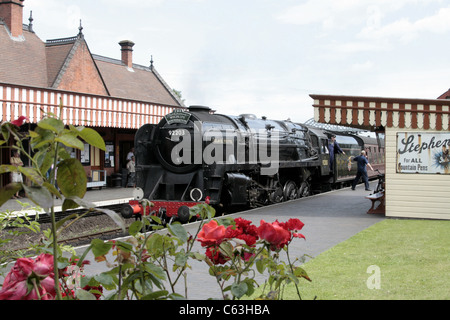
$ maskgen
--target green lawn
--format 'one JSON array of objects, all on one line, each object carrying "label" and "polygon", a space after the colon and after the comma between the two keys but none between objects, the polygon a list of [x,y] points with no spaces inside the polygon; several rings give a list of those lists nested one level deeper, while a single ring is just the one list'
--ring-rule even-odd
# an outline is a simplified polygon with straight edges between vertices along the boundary
[{"label": "green lawn", "polygon": [[[390,219],[386,219],[374,225],[332,248],[304,264],[304,268],[313,282],[301,281],[300,286],[302,299],[312,299],[329,300],[333,299],[346,300],[362,300],[381,299],[390,300],[435,299],[439,300],[450,299],[450,221]],[[376,276],[372,269],[368,274],[368,268],[373,265],[377,266],[379,271],[380,289],[369,289],[367,283],[368,279],[373,280]],[[284,299],[297,298],[293,287],[287,287]],[[368,281],[372,285],[376,282]]]}]

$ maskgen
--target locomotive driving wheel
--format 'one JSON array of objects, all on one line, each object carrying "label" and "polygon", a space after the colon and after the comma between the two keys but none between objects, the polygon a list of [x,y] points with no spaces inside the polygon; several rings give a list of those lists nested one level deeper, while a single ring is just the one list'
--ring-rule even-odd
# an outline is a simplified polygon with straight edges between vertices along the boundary
[{"label": "locomotive driving wheel", "polygon": [[304,197],[306,197],[310,195],[311,193],[311,187],[309,182],[305,181],[303,181],[299,189],[298,196],[299,198]]},{"label": "locomotive driving wheel", "polygon": [[271,203],[279,203],[283,201],[284,199],[283,190],[280,184],[274,188],[274,189],[269,195],[269,199]]},{"label": "locomotive driving wheel", "polygon": [[286,201],[293,200],[298,198],[299,191],[294,181],[290,180],[288,180],[285,184],[283,190],[284,201]]}]

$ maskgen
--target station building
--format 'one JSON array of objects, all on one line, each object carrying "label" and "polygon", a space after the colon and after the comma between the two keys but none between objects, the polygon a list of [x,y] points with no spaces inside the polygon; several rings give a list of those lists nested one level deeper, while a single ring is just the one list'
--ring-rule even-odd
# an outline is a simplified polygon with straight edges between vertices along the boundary
[{"label": "station building", "polygon": [[[106,152],[87,145],[83,151],[74,149],[68,151],[81,161],[90,180],[102,180],[114,173],[119,173],[126,165],[126,155],[134,145],[134,133],[142,125],[148,123],[158,123],[163,116],[176,108],[184,107],[181,101],[156,70],[151,59],[148,67],[133,62],[133,42],[128,40],[121,41],[117,46],[121,59],[116,59],[92,54],[85,40],[81,23],[77,34],[72,37],[42,41],[33,29],[33,18],[30,12],[29,24],[23,24],[24,0],[0,0],[0,121],[11,121],[24,114],[30,121],[20,129],[26,131],[35,127],[37,122],[48,112],[56,113],[61,103],[64,107],[63,119],[66,125],[84,126],[93,128],[102,136],[106,144]],[[0,164],[10,164],[10,149],[0,149]],[[1,174],[0,185],[3,186],[9,182],[9,174]],[[22,159],[27,166],[28,159]]]},{"label": "station building", "polygon": [[312,94],[315,121],[322,123],[356,127],[371,131],[385,136],[385,214],[389,217],[440,219],[450,220],[450,89],[436,99],[387,98],[379,97],[326,95]]}]

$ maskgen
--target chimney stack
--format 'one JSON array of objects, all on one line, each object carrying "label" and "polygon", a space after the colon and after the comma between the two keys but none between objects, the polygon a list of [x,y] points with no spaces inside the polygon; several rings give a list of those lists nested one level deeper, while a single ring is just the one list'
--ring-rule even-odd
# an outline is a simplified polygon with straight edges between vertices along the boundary
[{"label": "chimney stack", "polygon": [[134,46],[134,42],[133,42],[129,40],[122,40],[124,41],[120,41],[119,44],[121,47],[121,59],[124,64],[129,68],[132,68],[132,51],[133,51],[132,47]]},{"label": "chimney stack", "polygon": [[2,18],[9,29],[13,37],[18,37],[22,35],[23,17],[23,4],[24,0],[0,0],[0,18]]}]

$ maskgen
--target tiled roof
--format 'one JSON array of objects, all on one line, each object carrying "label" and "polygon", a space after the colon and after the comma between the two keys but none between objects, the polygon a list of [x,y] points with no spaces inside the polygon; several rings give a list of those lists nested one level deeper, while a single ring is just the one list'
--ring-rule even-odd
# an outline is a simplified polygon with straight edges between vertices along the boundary
[{"label": "tiled roof", "polygon": [[107,88],[112,96],[134,100],[150,101],[155,103],[173,106],[179,106],[180,104],[174,97],[170,90],[154,69],[155,68],[146,67],[134,64],[132,70],[128,69],[120,60],[113,59],[96,55],[92,55],[99,69]]},{"label": "tiled roof", "polygon": [[[69,66],[81,41],[85,42],[84,37],[79,35],[71,38],[56,39],[43,42],[35,33],[30,31],[24,25],[23,36],[19,39],[14,39],[10,36],[6,27],[0,21],[0,82],[35,87],[61,89],[59,86],[66,70]],[[129,70],[120,60],[113,59],[91,54],[88,49],[88,54],[94,62],[105,87],[104,92],[108,92],[110,96],[126,99],[142,101],[170,106],[180,107],[184,105],[175,97],[170,88],[153,68],[133,64],[133,69]],[[67,78],[63,90],[78,91],[76,86],[72,89],[67,87]],[[83,78],[77,81],[85,81]]]},{"label": "tiled roof", "polygon": [[53,87],[55,83],[56,79],[62,68],[68,56],[70,51],[71,51],[76,40],[75,36],[71,41],[58,42],[54,41],[53,42],[49,41],[46,44],[47,63],[48,85],[49,87]]},{"label": "tiled roof", "polygon": [[41,87],[48,87],[47,68],[45,46],[44,42],[34,33],[24,29],[22,39],[12,39],[6,27],[0,22],[0,82],[23,85]]},{"label": "tiled roof", "polygon": [[450,89],[448,90],[439,96],[437,99],[450,99]]}]

